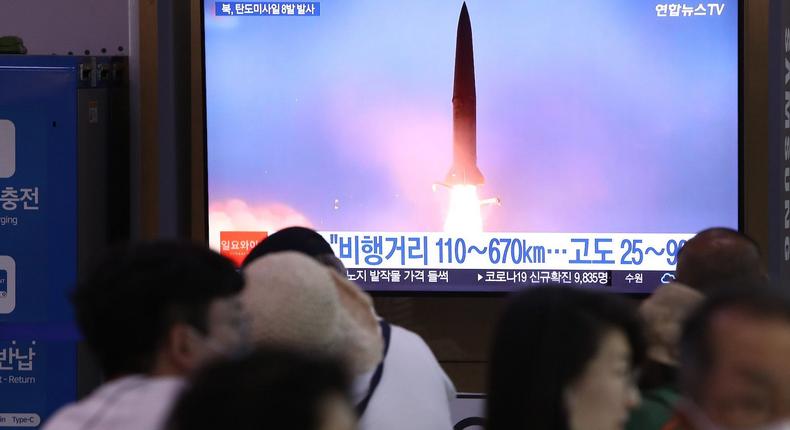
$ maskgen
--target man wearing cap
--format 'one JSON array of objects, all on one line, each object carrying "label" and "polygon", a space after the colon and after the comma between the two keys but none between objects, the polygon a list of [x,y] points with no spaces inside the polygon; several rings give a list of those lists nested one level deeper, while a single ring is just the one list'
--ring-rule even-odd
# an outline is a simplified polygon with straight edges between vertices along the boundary
[{"label": "man wearing cap", "polygon": [[249,286],[241,299],[252,321],[251,339],[255,342],[334,352],[344,357],[354,375],[353,392],[361,430],[383,430],[394,429],[432,430],[452,428],[449,403],[455,396],[455,388],[424,341],[416,334],[378,318],[368,295],[345,277],[345,269],[321,235],[310,229],[294,227],[276,232],[253,249],[242,265]]}]

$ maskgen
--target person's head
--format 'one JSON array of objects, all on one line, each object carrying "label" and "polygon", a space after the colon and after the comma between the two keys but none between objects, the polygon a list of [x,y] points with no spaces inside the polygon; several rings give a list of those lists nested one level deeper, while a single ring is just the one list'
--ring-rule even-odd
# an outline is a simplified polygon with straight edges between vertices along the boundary
[{"label": "person's head", "polygon": [[681,341],[681,386],[684,394],[705,418],[717,427],[736,430],[762,428],[790,418],[790,296],[773,289],[738,288],[716,292],[687,319]]},{"label": "person's head", "polygon": [[755,241],[743,234],[729,228],[711,228],[699,232],[679,250],[676,269],[676,280],[705,293],[713,289],[745,284],[756,285],[766,284],[768,280],[767,273],[763,265],[759,248]]},{"label": "person's head", "polygon": [[87,344],[95,354],[105,375],[110,378],[135,373],[158,375],[183,375],[210,359],[220,355],[232,353],[244,344],[244,321],[238,296],[244,285],[244,281],[231,262],[205,247],[187,243],[171,242],[151,242],[115,249],[77,286],[72,295],[77,323]]},{"label": "person's head", "polygon": [[614,296],[588,292],[564,287],[538,287],[518,294],[506,310],[496,329],[489,371],[489,396],[487,406],[487,430],[539,429],[546,430],[618,430],[625,424],[629,410],[639,403],[639,395],[632,379],[632,371],[643,355],[643,344],[639,322],[634,310]]},{"label": "person's head", "polygon": [[639,313],[644,323],[646,338],[648,344],[647,357],[652,361],[668,366],[676,366],[679,358],[678,345],[683,323],[688,315],[704,300],[704,296],[697,290],[676,282],[663,285],[656,289],[653,294],[642,302],[639,307]]},{"label": "person's head", "polygon": [[268,254],[287,251],[293,251],[302,253],[315,259],[322,264],[332,268],[345,276],[346,271],[344,265],[335,255],[329,243],[317,232],[311,229],[303,227],[290,227],[278,231],[262,241],[255,247],[250,252],[245,258],[241,267],[245,267],[255,260]]},{"label": "person's head", "polygon": [[[372,299],[354,283],[346,279],[346,269],[341,261],[334,253],[329,243],[316,231],[303,227],[290,227],[278,231],[259,243],[246,257],[242,265],[245,269],[262,258],[275,254],[288,252],[306,255],[321,265],[331,269],[332,282],[321,282],[314,285],[333,288],[340,301],[340,313],[347,317],[341,318],[341,323],[346,327],[343,331],[347,333],[345,343],[351,357],[354,373],[366,371],[377,359],[380,355],[382,340]],[[266,270],[268,276],[274,273],[280,278],[284,276],[291,282],[298,281],[287,273],[274,267]],[[270,293],[260,289],[256,294],[262,294],[261,299]],[[272,285],[269,280],[261,280],[267,284]],[[316,265],[304,264],[308,266]]]},{"label": "person's head", "polygon": [[354,373],[364,373],[380,362],[383,347],[377,320],[372,312],[369,297],[361,293],[355,285],[340,275],[304,254],[289,251],[269,254],[256,259],[244,268],[248,286],[240,297],[246,312],[250,316],[251,341],[261,345],[269,345],[338,354],[347,359]]},{"label": "person's head", "polygon": [[263,349],[233,360],[214,363],[198,372],[176,402],[166,426],[167,430],[207,430],[222,429],[247,430],[278,429],[301,430],[353,430],[355,426],[355,417],[348,397],[349,379],[340,363],[324,357],[280,350]]}]

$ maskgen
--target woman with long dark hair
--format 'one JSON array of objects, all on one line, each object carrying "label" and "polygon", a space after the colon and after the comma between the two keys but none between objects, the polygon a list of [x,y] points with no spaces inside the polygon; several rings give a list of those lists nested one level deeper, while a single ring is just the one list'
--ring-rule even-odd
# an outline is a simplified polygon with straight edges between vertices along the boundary
[{"label": "woman with long dark hair", "polygon": [[539,287],[518,294],[509,305],[500,321],[495,335],[489,372],[489,397],[487,405],[487,430],[622,430],[627,419],[629,411],[639,403],[639,395],[633,380],[634,370],[643,357],[644,344],[638,317],[633,309],[616,296],[563,287]]}]

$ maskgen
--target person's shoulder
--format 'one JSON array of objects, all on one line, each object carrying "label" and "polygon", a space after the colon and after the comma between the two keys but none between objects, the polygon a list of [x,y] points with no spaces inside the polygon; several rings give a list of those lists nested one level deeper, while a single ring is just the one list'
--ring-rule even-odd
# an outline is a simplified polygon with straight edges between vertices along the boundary
[{"label": "person's shoulder", "polygon": [[[117,424],[116,420],[126,421],[126,415],[135,415],[138,420],[139,428],[155,428],[184,385],[183,379],[172,377],[151,378],[139,375],[135,375],[104,383],[88,396],[80,401],[62,406],[45,424],[42,430],[68,430],[84,428],[85,423],[97,417],[100,412],[102,419]],[[138,414],[130,413],[138,406],[149,413]],[[116,401],[111,406],[107,406],[107,401],[110,397]]]},{"label": "person's shoulder", "polygon": [[78,401],[64,405],[53,414],[46,422],[42,429],[45,430],[63,430],[78,429],[82,428],[85,422],[100,409],[100,405],[103,399],[109,396],[109,395],[136,378],[137,377],[127,377],[116,380],[106,382],[98,387],[86,397]]},{"label": "person's shoulder", "polygon": [[434,353],[425,341],[419,334],[397,325],[390,324],[391,329],[390,342],[388,356],[391,354],[394,356],[407,356],[412,360],[416,359],[427,360],[438,363]]},{"label": "person's shoulder", "polygon": [[644,393],[641,404],[635,409],[632,412],[626,427],[627,430],[660,430],[670,423],[674,415],[675,407],[679,399],[679,395],[676,391],[665,388],[661,389],[650,390]]},{"label": "person's shoulder", "polygon": [[186,384],[184,378],[178,377],[158,377],[148,379],[145,384],[147,390],[161,392],[166,395],[170,395],[174,392],[180,392]]},{"label": "person's shoulder", "polygon": [[85,419],[85,406],[81,402],[68,404],[62,407],[53,414],[46,422],[42,429],[43,430],[62,430],[81,429]]},{"label": "person's shoulder", "polygon": [[407,365],[413,371],[422,372],[424,376],[431,375],[435,375],[441,383],[449,398],[454,398],[456,390],[454,385],[442,368],[433,352],[420,335],[405,328],[390,323],[391,331],[390,349],[387,355],[386,363],[391,360],[410,363]]},{"label": "person's shoulder", "polygon": [[427,344],[421,336],[414,332],[400,326],[390,323],[391,331],[391,345],[397,342],[399,344],[412,346],[427,349],[430,353],[430,349]]}]

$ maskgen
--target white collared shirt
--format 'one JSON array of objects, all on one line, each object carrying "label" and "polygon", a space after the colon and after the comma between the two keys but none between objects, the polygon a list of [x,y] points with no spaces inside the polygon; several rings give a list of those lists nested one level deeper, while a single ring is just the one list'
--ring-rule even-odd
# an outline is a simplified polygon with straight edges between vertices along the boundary
[{"label": "white collared shirt", "polygon": [[[392,324],[389,350],[385,359],[382,378],[378,387],[371,398],[366,411],[359,421],[359,430],[451,430],[453,426],[450,410],[450,402],[456,397],[456,390],[426,343],[417,334]],[[353,400],[356,404],[365,397],[373,371],[355,377],[352,389]]]}]

